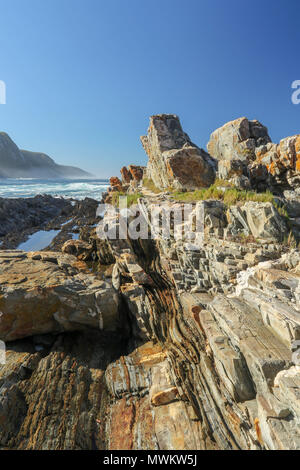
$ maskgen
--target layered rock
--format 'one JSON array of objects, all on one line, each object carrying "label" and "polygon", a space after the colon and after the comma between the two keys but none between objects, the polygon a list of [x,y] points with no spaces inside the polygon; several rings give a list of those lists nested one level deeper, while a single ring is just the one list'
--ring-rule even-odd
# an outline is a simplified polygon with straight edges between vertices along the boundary
[{"label": "layered rock", "polygon": [[[0,324],[5,339],[29,337],[19,343],[7,343],[7,365],[1,367],[0,444],[3,448],[38,449],[277,449],[299,449],[299,410],[297,398],[300,370],[293,362],[293,344],[300,338],[299,281],[300,254],[272,241],[274,234],[270,228],[268,237],[262,242],[243,243],[223,239],[228,223],[226,210],[222,201],[204,201],[203,205],[204,229],[204,242],[174,239],[176,231],[170,230],[170,238],[102,240],[102,244],[108,244],[115,262],[111,275],[111,285],[98,279],[72,256],[45,252],[33,254],[2,252],[3,268],[0,309],[3,313]],[[164,207],[182,205],[161,196],[153,196],[139,201],[140,212],[151,227],[150,207],[160,202]],[[15,319],[11,329],[7,327],[11,316]],[[52,297],[57,304],[50,309]],[[102,316],[104,328],[98,327]],[[267,231],[269,220],[267,216],[265,223]],[[276,258],[286,251],[281,260]],[[80,332],[62,333],[67,330]]]},{"label": "layered rock", "polygon": [[256,159],[255,151],[256,147],[267,144],[271,141],[266,127],[256,120],[250,121],[247,118],[243,117],[229,122],[213,132],[207,145],[208,152],[219,161],[224,160],[240,160],[247,163]]},{"label": "layered rock", "polygon": [[5,237],[13,234],[17,239],[23,231],[28,230],[30,231],[35,228],[38,229],[45,225],[55,218],[62,217],[71,216],[73,209],[71,202],[60,198],[56,198],[46,195],[39,195],[32,198],[27,198],[23,199],[19,198],[12,198],[10,199],[0,198],[0,237]]},{"label": "layered rock", "polygon": [[211,185],[214,181],[215,175],[215,162],[204,150],[197,147],[183,131],[178,117],[174,115],[170,115],[163,114],[151,117],[147,136],[141,137],[142,144],[148,156],[149,160],[147,167],[147,176],[152,179],[154,183],[157,187],[162,189],[170,187],[174,187],[178,189],[194,189]]},{"label": "layered rock", "polygon": [[[300,370],[293,366],[291,344],[299,338],[300,316],[298,293],[299,287],[299,251],[286,254],[280,261],[269,261],[243,272],[244,253],[236,246],[240,266],[224,263],[224,247],[220,246],[223,257],[219,272],[220,280],[226,266],[235,269],[237,289],[227,298],[223,289],[230,280],[219,284],[219,294],[213,298],[196,291],[190,283],[174,290],[172,262],[180,251],[178,245],[174,254],[174,242],[170,241],[169,253],[166,251],[165,242],[160,238],[156,247],[152,246],[152,264],[149,258],[150,250],[145,241],[133,247],[136,263],[150,275],[155,283],[151,286],[146,280],[139,287],[129,286],[130,270],[122,253],[126,249],[127,254],[129,247],[114,244],[116,260],[120,259],[122,268],[118,272],[128,271],[126,281],[119,280],[119,285],[131,313],[136,319],[142,333],[156,338],[165,349],[174,377],[174,385],[152,399],[153,406],[163,406],[165,395],[191,405],[193,410],[192,422],[198,422],[198,448],[256,449],[260,448],[275,449],[298,449],[300,445],[300,436],[298,432],[300,416],[298,410],[295,388],[299,379]],[[208,245],[185,251],[185,267],[179,259],[179,265],[186,276],[190,273],[188,266],[194,265],[199,274],[212,273]],[[289,377],[293,377],[293,384],[289,385],[288,397],[293,397],[289,403],[284,394],[284,387],[288,387]],[[204,252],[208,254],[207,262],[197,266],[197,262]],[[255,266],[262,257],[262,253],[251,261]],[[273,247],[273,260],[278,254],[278,248]],[[264,256],[271,255],[267,249]],[[245,254],[250,249],[245,245]]]},{"label": "layered rock", "polygon": [[71,240],[73,239],[66,241],[62,247],[62,252],[76,256],[79,260],[87,261],[92,259],[93,249],[93,245],[88,243],[81,240]]},{"label": "layered rock", "polygon": [[37,252],[29,253],[18,251],[11,252],[3,250],[0,254],[0,339],[4,341],[10,341],[33,335],[78,330],[88,327],[99,329],[116,330],[120,325],[119,298],[114,288],[110,284],[90,275],[86,265],[78,263],[77,259],[73,256],[50,252]]},{"label": "layered rock", "polygon": [[[162,450],[227,449],[300,449],[300,417],[299,398],[300,376],[300,250],[290,247],[286,236],[300,214],[299,192],[286,190],[274,203],[246,201],[227,206],[222,200],[208,200],[187,204],[175,200],[169,192],[139,194],[137,210],[108,211],[95,218],[96,201],[75,206],[78,212],[67,225],[76,223],[81,240],[70,240],[63,245],[64,254],[46,251],[37,253],[0,251],[0,338],[7,341],[6,365],[0,366],[0,449],[106,449],[115,450],[146,449]],[[220,153],[219,170],[225,179],[243,179],[268,137],[265,128],[260,123],[241,119],[217,134],[222,144],[212,143]],[[152,128],[144,142],[150,156],[147,172],[162,186],[177,183],[184,173],[170,179],[169,160],[187,150],[189,157],[200,152],[183,132],[176,116],[164,115],[152,117]],[[138,170],[135,178],[127,169],[122,171],[123,181],[113,180],[114,186],[131,191],[142,183]],[[95,225],[101,219],[123,237],[98,238]],[[169,226],[161,227],[153,217],[154,211]],[[131,229],[139,225],[146,228],[142,236]],[[194,184],[196,178],[189,167],[190,177]],[[230,158],[230,145],[236,153]],[[284,211],[276,208],[285,203]]]},{"label": "layered rock", "polygon": [[[226,124],[212,133],[209,141],[207,145],[208,151],[212,156],[218,160],[218,173],[219,177],[224,179],[237,178],[242,176],[249,177],[252,187],[259,190],[264,190],[268,189],[282,193],[284,189],[297,188],[300,184],[300,179],[299,175],[300,169],[300,139],[299,135],[285,138],[281,140],[279,144],[272,143],[268,133],[267,128],[257,121],[250,121],[246,118],[239,118]],[[235,183],[239,181],[231,181]]]},{"label": "layered rock", "polygon": [[105,404],[109,399],[107,393],[104,372],[108,365],[119,357],[124,347],[124,339],[113,332],[90,330],[86,331],[61,334],[56,336],[38,337],[7,344],[6,365],[0,366],[0,449],[45,450],[94,450],[107,448],[108,433],[105,432],[104,418],[105,414]]},{"label": "layered rock", "polygon": [[251,202],[251,201],[239,206],[233,206],[228,209],[228,218],[229,224],[226,234],[237,234],[241,232],[247,235],[251,234],[254,238],[276,242],[282,242],[288,232],[288,227],[284,218],[279,215],[278,211],[271,202],[261,203]]}]

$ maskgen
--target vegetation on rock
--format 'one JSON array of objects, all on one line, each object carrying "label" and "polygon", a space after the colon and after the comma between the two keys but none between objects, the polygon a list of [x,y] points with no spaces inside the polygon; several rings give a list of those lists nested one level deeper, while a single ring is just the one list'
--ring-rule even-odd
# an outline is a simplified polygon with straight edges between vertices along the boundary
[{"label": "vegetation on rock", "polygon": [[172,197],[177,200],[187,202],[192,202],[202,200],[215,199],[223,201],[227,206],[231,206],[240,202],[245,202],[249,201],[258,202],[269,202],[274,203],[274,195],[269,191],[258,193],[254,191],[240,190],[236,188],[229,187],[225,189],[220,187],[220,183],[216,182],[208,188],[201,189],[190,192],[183,192],[175,191],[172,193]]},{"label": "vegetation on rock", "polygon": [[124,192],[118,191],[114,191],[112,194],[112,205],[116,207],[119,205],[119,198],[122,197],[127,197],[127,207],[129,207],[135,204],[137,204],[139,198],[143,196],[140,192],[132,193],[134,194],[129,194]]}]

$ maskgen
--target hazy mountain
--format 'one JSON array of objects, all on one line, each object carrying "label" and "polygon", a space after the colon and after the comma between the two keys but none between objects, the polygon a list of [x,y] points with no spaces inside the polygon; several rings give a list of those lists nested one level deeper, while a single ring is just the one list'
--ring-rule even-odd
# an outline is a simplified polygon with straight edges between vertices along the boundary
[{"label": "hazy mountain", "polygon": [[93,175],[79,168],[70,166],[59,165],[51,158],[47,154],[33,152],[19,149],[18,147],[6,133],[0,131],[0,177],[23,178],[83,178],[92,177]]}]

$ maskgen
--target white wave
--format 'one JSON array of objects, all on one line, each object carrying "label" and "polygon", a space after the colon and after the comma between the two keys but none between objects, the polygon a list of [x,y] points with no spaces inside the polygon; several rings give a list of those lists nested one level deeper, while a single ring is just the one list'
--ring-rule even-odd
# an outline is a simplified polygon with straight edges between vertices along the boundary
[{"label": "white wave", "polygon": [[67,198],[82,199],[86,197],[90,197],[96,199],[101,199],[102,193],[106,191],[108,187],[108,184],[102,180],[84,181],[73,180],[63,181],[43,181],[39,180],[31,181],[31,179],[24,180],[26,179],[19,180],[14,179],[10,180],[0,180],[0,197],[10,198],[19,197],[32,197],[39,194],[49,194],[55,197],[62,197]]}]

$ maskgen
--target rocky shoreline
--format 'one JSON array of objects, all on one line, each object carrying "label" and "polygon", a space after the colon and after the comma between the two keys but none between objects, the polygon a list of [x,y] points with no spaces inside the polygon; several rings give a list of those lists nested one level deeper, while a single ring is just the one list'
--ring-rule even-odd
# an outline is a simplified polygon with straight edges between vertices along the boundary
[{"label": "rocky shoreline", "polygon": [[[31,235],[37,232],[55,230],[59,232],[52,241],[51,249],[59,252],[64,242],[72,238],[72,234],[79,234],[81,229],[87,230],[88,227],[95,226],[99,220],[96,213],[99,202],[87,197],[82,201],[53,197],[49,195],[38,195],[32,198],[9,198],[11,199],[0,198],[0,245],[1,249],[17,249],[20,244],[27,241]],[[45,245],[45,249],[49,248]]]},{"label": "rocky shoreline", "polygon": [[[1,237],[0,262],[0,339],[6,342],[6,364],[0,367],[0,449],[158,449],[162,450],[227,449],[237,450],[300,449],[300,253],[298,248],[300,229],[300,157],[299,136],[284,139],[279,145],[272,143],[265,125],[242,118],[228,123],[213,133],[206,151],[193,144],[174,115],[151,116],[148,134],[141,139],[149,159],[147,167],[132,165],[121,168],[121,178],[112,176],[110,189],[102,203],[115,204],[120,195],[133,202],[146,227],[155,237],[133,237],[130,231],[133,208],[126,213],[127,237],[99,239],[97,225],[121,228],[124,213],[118,208],[96,216],[98,203],[90,199],[73,203],[42,196],[29,200],[0,200]],[[159,207],[163,214],[184,210],[190,204],[189,220],[192,226],[199,212],[203,216],[202,242],[190,241],[185,219],[181,223],[183,236],[179,239],[173,222],[167,238],[158,233],[152,218],[153,207]],[[60,229],[51,246],[37,252],[27,252],[14,249],[34,231]],[[80,238],[71,239],[75,229]]]}]

